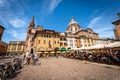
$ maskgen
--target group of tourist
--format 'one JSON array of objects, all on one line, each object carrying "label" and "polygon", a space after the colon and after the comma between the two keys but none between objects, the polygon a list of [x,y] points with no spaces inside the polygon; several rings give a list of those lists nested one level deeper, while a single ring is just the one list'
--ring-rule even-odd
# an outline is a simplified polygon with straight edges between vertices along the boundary
[{"label": "group of tourist", "polygon": [[42,53],[38,55],[40,56],[38,57],[46,58],[47,59],[49,57],[53,57],[58,58],[59,57],[59,53],[52,53],[54,54],[48,53]]},{"label": "group of tourist", "polygon": [[64,57],[77,59],[84,60],[88,60],[89,61],[101,63],[110,64],[120,65],[120,51],[118,50],[114,51],[110,51],[104,52],[79,52],[71,53],[67,53],[63,55]]},{"label": "group of tourist", "polygon": [[58,56],[63,56],[63,57],[76,59],[83,60],[87,60],[88,61],[101,63],[110,64],[120,65],[120,50],[110,51],[109,50],[105,52],[97,52],[99,51],[95,52],[90,51],[84,52],[82,52],[78,51],[80,52],[76,51],[71,53],[70,51],[70,53],[58,54],[53,53],[55,54],[39,54],[39,55],[35,53],[32,51],[28,52],[30,51],[25,52],[27,53],[23,55],[23,60],[24,64],[28,64],[29,66],[30,63],[35,64],[38,60],[39,57],[45,57],[47,60],[47,57],[51,57],[50,56],[58,58]]},{"label": "group of tourist", "polygon": [[30,63],[34,64],[38,61],[38,57],[39,58],[37,54],[32,51],[31,52],[27,51],[24,55],[23,53],[23,60],[24,64],[28,64],[29,66]]}]

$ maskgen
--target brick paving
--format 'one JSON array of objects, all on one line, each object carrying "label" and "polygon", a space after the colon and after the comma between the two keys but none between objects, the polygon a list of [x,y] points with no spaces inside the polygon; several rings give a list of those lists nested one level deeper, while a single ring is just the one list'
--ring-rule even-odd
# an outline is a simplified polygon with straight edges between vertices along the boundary
[{"label": "brick paving", "polygon": [[[105,65],[103,64],[91,63],[84,61],[77,60],[73,59],[69,59],[60,57],[58,59],[53,57],[51,57],[46,59],[44,58],[40,58],[39,63],[38,61],[37,65],[24,65],[24,66],[20,73],[13,79],[11,80],[120,80],[120,67],[114,66]],[[41,61],[41,65],[39,64]]]}]

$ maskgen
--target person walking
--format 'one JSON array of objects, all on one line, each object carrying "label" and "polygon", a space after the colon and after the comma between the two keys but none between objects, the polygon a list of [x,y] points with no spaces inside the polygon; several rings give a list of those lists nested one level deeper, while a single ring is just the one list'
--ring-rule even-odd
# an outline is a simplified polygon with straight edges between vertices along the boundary
[{"label": "person walking", "polygon": [[28,66],[30,63],[31,57],[31,53],[30,55],[29,51],[27,51],[26,56]]},{"label": "person walking", "polygon": [[26,54],[24,52],[23,57],[23,64],[24,66],[27,62],[26,58]]},{"label": "person walking", "polygon": [[35,54],[33,53],[31,54],[32,64],[35,65]]},{"label": "person walking", "polygon": [[26,58],[26,54],[23,54],[23,62],[25,62]]}]

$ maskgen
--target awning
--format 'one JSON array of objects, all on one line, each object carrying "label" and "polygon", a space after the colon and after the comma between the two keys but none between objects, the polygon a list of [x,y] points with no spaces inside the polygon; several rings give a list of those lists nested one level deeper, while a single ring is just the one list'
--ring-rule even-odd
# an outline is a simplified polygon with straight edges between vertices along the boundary
[{"label": "awning", "polygon": [[49,52],[44,52],[47,53]]},{"label": "awning", "polygon": [[46,50],[42,47],[37,50],[39,51],[44,51]]},{"label": "awning", "polygon": [[68,46],[67,50],[71,50],[70,46],[69,48]]},{"label": "awning", "polygon": [[53,49],[51,48],[47,48],[46,51],[53,51]]},{"label": "awning", "polygon": [[120,47],[120,41],[118,41],[113,43],[112,43],[105,46],[106,47],[110,47],[111,48],[116,47]]},{"label": "awning", "polygon": [[66,53],[66,51],[62,51],[61,53]]},{"label": "awning", "polygon": [[38,52],[36,53],[41,54],[43,52]]},{"label": "awning", "polygon": [[56,53],[52,51],[53,52],[49,52],[52,54]]},{"label": "awning", "polygon": [[61,48],[61,51],[66,51],[66,48],[62,47],[64,48]]}]

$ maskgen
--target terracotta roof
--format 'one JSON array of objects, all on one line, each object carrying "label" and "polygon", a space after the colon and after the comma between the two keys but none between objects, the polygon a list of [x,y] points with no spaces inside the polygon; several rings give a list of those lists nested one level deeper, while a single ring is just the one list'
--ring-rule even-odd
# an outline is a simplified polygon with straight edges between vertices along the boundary
[{"label": "terracotta roof", "polygon": [[89,30],[94,31],[92,29],[88,28],[85,30]]},{"label": "terracotta roof", "polygon": [[[83,32],[88,32],[87,29],[85,30],[81,30],[75,33],[74,34],[74,35],[80,32],[85,31]],[[93,34],[97,34],[98,36],[98,33],[93,32]]]}]

